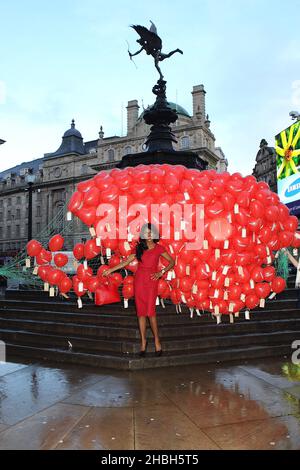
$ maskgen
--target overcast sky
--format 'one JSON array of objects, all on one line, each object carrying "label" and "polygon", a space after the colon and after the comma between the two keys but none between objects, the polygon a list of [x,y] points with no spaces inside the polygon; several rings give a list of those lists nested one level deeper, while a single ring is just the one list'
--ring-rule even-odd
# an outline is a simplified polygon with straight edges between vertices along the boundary
[{"label": "overcast sky", "polygon": [[151,89],[158,77],[152,58],[144,53],[134,58],[136,66],[128,59],[127,40],[133,53],[137,48],[137,36],[129,24],[141,24],[149,27],[149,19],[154,22],[163,41],[163,51],[167,52],[179,46],[183,52],[162,63],[162,70],[168,82],[167,97],[192,112],[192,99],[191,92],[193,85],[204,84],[206,91],[206,103],[217,145],[222,148],[229,162],[229,172],[239,171],[245,175],[252,172],[260,140],[265,137],[270,145],[274,145],[274,135],[290,124],[289,112],[293,109],[300,111],[300,33],[299,22],[300,0],[285,3],[280,0],[170,0],[133,1],[111,0],[0,0],[0,138],[7,141],[0,149],[0,171],[25,161],[30,161],[58,148],[63,134],[73,118],[85,141],[97,138],[100,125],[104,128],[105,136],[125,134],[126,128],[126,106],[128,100],[137,99],[146,106],[154,102]]}]

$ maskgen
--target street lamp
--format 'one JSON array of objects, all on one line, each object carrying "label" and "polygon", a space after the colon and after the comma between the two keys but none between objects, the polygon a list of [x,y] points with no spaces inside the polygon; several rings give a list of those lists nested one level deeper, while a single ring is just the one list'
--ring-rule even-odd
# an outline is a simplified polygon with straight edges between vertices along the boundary
[{"label": "street lamp", "polygon": [[36,178],[31,169],[27,174],[25,178],[25,180],[28,185],[28,235],[28,240],[29,242],[32,238],[32,201],[33,185],[35,181]]}]

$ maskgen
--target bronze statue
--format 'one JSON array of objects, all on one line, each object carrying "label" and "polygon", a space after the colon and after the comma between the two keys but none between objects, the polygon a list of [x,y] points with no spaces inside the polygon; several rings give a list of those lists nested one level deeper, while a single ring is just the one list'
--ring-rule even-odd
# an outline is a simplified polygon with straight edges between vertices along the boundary
[{"label": "bronze statue", "polygon": [[160,80],[163,80],[163,75],[158,63],[172,56],[175,52],[183,53],[180,49],[176,49],[167,54],[162,53],[162,39],[158,36],[156,27],[151,20],[151,26],[149,30],[146,27],[138,25],[131,25],[132,28],[137,32],[140,37],[136,42],[142,46],[138,51],[133,54],[128,51],[130,59],[144,50],[146,51],[147,55],[152,55],[153,59],[154,57],[155,66],[158,71],[160,76]]}]

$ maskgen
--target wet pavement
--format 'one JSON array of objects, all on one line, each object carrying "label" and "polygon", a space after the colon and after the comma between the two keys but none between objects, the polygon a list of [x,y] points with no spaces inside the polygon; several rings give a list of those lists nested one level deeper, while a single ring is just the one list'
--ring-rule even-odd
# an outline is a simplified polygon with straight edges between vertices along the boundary
[{"label": "wet pavement", "polygon": [[126,450],[211,449],[300,449],[300,366],[296,367],[289,363],[289,357],[263,360],[176,367],[129,372],[104,369],[94,369],[76,366],[23,363],[0,363],[0,449],[87,449]]}]

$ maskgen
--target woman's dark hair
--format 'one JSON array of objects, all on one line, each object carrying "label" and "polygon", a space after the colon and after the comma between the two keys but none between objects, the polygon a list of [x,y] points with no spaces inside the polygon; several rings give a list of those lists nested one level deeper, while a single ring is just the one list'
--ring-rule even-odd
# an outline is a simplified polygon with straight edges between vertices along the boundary
[{"label": "woman's dark hair", "polygon": [[150,223],[145,223],[142,227],[140,233],[139,240],[136,246],[136,256],[139,261],[140,261],[144,251],[148,249],[148,247],[146,241],[147,234],[147,230],[151,230],[153,238],[153,240],[156,244],[159,240],[159,232],[156,226]]}]

